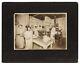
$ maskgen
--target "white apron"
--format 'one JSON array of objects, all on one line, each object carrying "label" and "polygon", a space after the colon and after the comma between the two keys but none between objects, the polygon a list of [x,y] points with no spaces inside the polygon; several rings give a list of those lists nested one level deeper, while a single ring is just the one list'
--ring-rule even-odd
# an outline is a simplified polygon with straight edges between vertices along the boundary
[{"label": "white apron", "polygon": [[19,48],[24,48],[24,41],[23,32],[25,31],[25,27],[23,26],[22,28],[16,27],[16,31],[14,32],[16,32],[15,39],[15,44],[16,48],[21,49]]},{"label": "white apron", "polygon": [[56,31],[54,27],[51,29],[51,35],[50,36],[51,38],[54,42],[55,44],[55,37]]},{"label": "white apron", "polygon": [[23,48],[24,46],[24,38],[19,35],[16,35],[16,42],[15,43],[17,44],[15,44],[17,48]]},{"label": "white apron", "polygon": [[32,31],[26,31],[24,34],[25,39],[26,43],[25,45],[25,49],[32,49]]}]

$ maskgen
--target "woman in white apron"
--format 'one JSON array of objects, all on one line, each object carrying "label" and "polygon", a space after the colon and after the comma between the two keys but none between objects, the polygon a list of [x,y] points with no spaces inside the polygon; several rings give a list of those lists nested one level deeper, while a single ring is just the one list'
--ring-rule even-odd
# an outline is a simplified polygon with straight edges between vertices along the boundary
[{"label": "woman in white apron", "polygon": [[18,24],[16,28],[16,32],[15,39],[15,46],[17,49],[21,49],[24,48],[24,41],[23,32],[25,31],[25,27],[23,25],[19,24]]}]

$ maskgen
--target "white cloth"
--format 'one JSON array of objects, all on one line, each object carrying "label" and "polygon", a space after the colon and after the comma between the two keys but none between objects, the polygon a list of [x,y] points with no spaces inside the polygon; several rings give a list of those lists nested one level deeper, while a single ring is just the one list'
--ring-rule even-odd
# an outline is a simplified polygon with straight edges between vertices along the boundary
[{"label": "white cloth", "polygon": [[43,41],[46,43],[51,39],[46,35],[43,36]]}]

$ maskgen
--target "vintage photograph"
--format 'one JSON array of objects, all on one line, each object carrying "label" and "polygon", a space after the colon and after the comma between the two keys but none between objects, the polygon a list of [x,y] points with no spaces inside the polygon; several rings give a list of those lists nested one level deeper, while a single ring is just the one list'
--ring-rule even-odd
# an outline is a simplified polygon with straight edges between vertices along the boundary
[{"label": "vintage photograph", "polygon": [[14,13],[14,50],[67,50],[67,13]]}]

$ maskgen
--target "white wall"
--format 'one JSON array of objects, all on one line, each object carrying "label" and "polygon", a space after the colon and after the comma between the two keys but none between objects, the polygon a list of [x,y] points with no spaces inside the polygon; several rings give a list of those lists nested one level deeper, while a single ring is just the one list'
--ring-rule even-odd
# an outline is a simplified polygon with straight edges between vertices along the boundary
[{"label": "white wall", "polygon": [[[26,28],[24,27],[29,24],[29,14],[15,14],[18,16],[14,19],[16,19],[15,22],[15,23],[18,22],[17,26],[16,24],[15,27],[15,34],[19,34],[20,32],[24,32]],[[19,29],[18,25],[22,25],[22,27],[23,28]]]},{"label": "white wall", "polygon": [[17,20],[19,23],[20,24],[24,25],[24,26],[28,24],[29,22],[29,14],[17,14],[18,16],[17,15]]},{"label": "white wall", "polygon": [[41,30],[43,28],[39,27],[39,25],[43,25],[43,21],[34,17],[31,16],[30,19],[30,25],[37,26],[38,26],[38,30]]},{"label": "white wall", "polygon": [[43,23],[46,28],[47,29],[52,28],[50,27],[54,25],[54,19],[49,18],[51,17],[45,16],[45,18],[44,23]]},{"label": "white wall", "polygon": [[66,17],[61,17],[63,18],[57,18],[57,22],[59,23],[59,28],[62,29],[63,35],[65,37],[66,37],[67,31],[67,21]]}]

